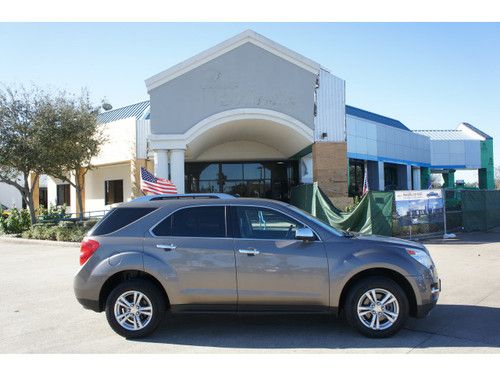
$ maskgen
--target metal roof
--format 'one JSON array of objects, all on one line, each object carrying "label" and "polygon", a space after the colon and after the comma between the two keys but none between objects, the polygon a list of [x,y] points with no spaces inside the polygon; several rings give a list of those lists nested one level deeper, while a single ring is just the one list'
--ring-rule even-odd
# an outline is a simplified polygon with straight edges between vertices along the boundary
[{"label": "metal roof", "polygon": [[346,106],[346,114],[371,121],[384,124],[393,127],[403,130],[412,131],[404,125],[404,124],[397,120],[390,118],[361,109],[347,105]]},{"label": "metal roof", "polygon": [[149,101],[145,101],[138,103],[134,104],[120,108],[104,112],[99,114],[97,118],[97,122],[102,124],[133,117],[140,118],[145,115],[146,111],[149,109],[150,103]]},{"label": "metal roof", "polygon": [[477,140],[477,139],[460,130],[457,129],[453,130],[413,130],[415,133],[427,136],[432,140]]},{"label": "metal roof", "polygon": [[486,139],[493,139],[492,137],[469,123],[463,122],[460,124],[468,128],[482,137]]}]

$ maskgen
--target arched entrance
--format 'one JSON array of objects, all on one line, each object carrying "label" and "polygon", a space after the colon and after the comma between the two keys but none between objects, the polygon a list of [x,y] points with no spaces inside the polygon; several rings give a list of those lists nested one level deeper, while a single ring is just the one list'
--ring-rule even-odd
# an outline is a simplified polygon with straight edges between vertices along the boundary
[{"label": "arched entrance", "polygon": [[186,147],[185,158],[185,193],[210,192],[221,192],[252,197],[261,197],[288,201],[291,187],[297,185],[299,181],[298,161],[293,156],[313,143],[313,130],[292,117],[274,111],[258,109],[243,109],[223,112],[202,121],[185,134]]}]

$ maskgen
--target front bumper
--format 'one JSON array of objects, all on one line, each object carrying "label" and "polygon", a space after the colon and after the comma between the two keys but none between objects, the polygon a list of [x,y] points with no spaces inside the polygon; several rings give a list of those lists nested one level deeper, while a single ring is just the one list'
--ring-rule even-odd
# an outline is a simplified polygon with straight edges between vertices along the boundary
[{"label": "front bumper", "polygon": [[430,311],[436,306],[441,290],[441,279],[436,277],[437,281],[433,279],[431,283],[423,283],[426,284],[424,288],[420,290],[421,294],[422,303],[417,305],[416,314],[415,318],[423,318],[429,315]]},{"label": "front bumper", "polygon": [[99,305],[99,301],[86,299],[78,298],[77,297],[77,301],[86,309],[91,310],[97,312],[101,312],[101,309]]}]

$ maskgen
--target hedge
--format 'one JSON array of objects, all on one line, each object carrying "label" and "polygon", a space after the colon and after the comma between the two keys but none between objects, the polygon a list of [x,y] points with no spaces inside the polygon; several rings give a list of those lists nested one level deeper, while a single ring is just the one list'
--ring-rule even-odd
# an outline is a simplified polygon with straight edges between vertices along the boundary
[{"label": "hedge", "polygon": [[61,222],[58,224],[36,224],[31,228],[21,233],[21,237],[31,239],[52,240],[57,241],[80,242],[89,230],[95,225],[96,221],[86,221],[82,223],[74,222]]}]

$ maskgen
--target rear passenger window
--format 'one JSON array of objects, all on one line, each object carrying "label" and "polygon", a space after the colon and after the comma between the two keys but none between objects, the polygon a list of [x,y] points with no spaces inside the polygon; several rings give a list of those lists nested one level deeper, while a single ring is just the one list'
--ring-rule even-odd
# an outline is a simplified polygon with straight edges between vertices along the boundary
[{"label": "rear passenger window", "polygon": [[146,215],[156,210],[156,207],[127,207],[123,208],[116,208],[110,211],[97,225],[91,234],[95,236],[103,235],[108,234],[124,227],[125,226],[134,222]]},{"label": "rear passenger window", "polygon": [[212,207],[194,207],[182,209],[174,213],[156,226],[153,230],[153,234],[157,236],[169,236],[192,237],[226,237],[225,218],[225,207],[221,206],[214,206]]}]

